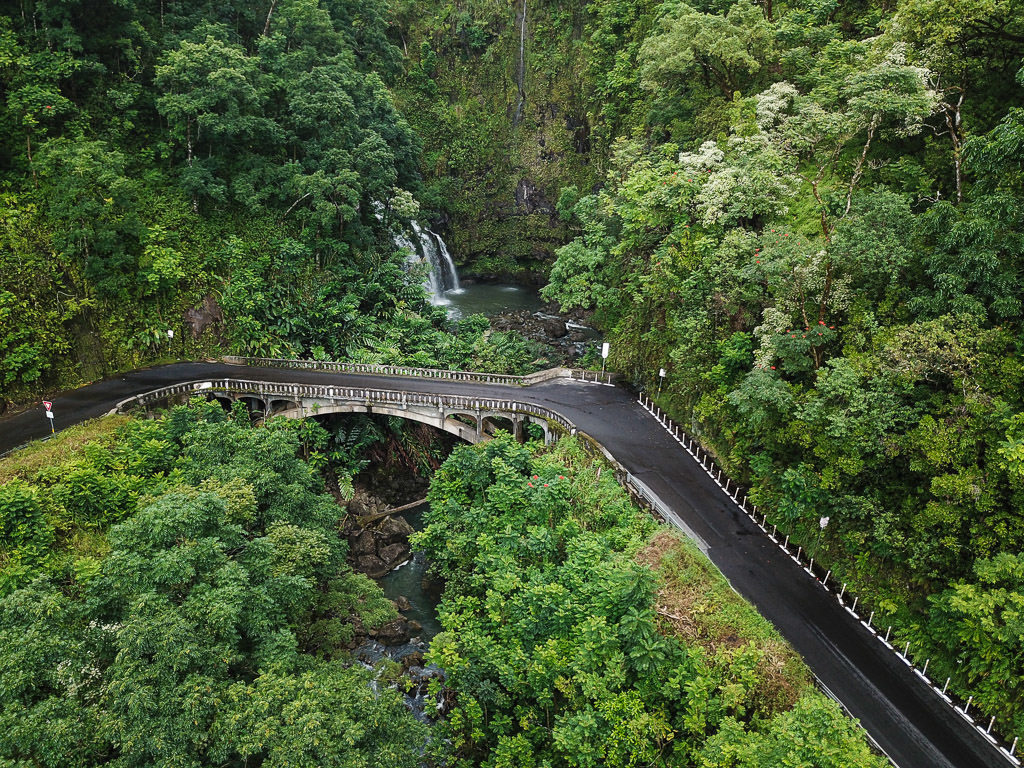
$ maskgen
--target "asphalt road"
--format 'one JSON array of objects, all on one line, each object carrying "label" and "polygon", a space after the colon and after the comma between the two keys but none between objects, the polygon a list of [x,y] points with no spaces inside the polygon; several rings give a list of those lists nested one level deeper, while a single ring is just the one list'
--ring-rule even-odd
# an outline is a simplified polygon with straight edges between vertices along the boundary
[{"label": "asphalt road", "polygon": [[[627,468],[667,503],[708,546],[708,555],[737,591],[757,607],[804,658],[816,676],[862,724],[874,740],[900,768],[1005,768],[1010,764],[916,677],[914,672],[873,637],[751,522],[630,394],[620,388],[562,380],[524,388],[444,381],[244,367],[217,363],[179,363],[115,377],[54,397],[55,427],[59,429],[108,412],[122,399],[175,383],[227,377],[276,382],[328,384],[499,398],[505,396],[541,405],[560,412],[601,443]],[[0,420],[0,454],[50,432],[41,406]]]}]

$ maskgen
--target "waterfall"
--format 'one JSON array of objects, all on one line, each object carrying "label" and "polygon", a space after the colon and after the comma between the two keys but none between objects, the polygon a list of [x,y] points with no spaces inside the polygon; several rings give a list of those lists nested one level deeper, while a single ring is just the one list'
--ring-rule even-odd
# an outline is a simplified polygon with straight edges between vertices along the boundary
[{"label": "waterfall", "polygon": [[419,225],[416,221],[411,221],[412,239],[404,234],[395,236],[395,243],[398,248],[407,252],[407,262],[413,266],[426,262],[429,267],[429,272],[423,284],[430,294],[430,301],[435,304],[446,304],[445,292],[459,289],[459,278],[451,254],[442,238],[436,233]]},{"label": "waterfall", "polygon": [[518,98],[513,119],[513,127],[517,127],[521,119],[526,100],[525,85],[525,45],[527,21],[527,0],[522,0],[521,8],[520,27],[519,56],[519,63],[517,75]]}]

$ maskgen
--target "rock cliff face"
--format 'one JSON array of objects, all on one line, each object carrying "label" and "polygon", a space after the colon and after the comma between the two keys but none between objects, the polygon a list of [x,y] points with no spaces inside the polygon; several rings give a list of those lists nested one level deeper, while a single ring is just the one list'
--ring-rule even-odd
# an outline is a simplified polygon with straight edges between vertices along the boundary
[{"label": "rock cliff face", "polygon": [[541,282],[555,251],[571,234],[556,213],[556,205],[562,186],[570,184],[589,191],[598,180],[600,169],[592,162],[591,121],[586,108],[587,85],[579,52],[585,23],[585,4],[535,0],[501,4],[470,0],[455,7],[438,7],[436,14],[396,20],[407,52],[407,77],[397,90],[402,111],[424,141],[426,191],[423,205],[433,205],[463,275]]}]

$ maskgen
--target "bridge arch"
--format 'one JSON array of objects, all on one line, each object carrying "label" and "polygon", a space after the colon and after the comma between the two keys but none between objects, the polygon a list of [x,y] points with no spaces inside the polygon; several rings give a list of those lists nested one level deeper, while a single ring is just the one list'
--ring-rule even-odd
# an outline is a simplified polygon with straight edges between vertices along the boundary
[{"label": "bridge arch", "polygon": [[299,403],[292,400],[276,398],[266,400],[266,408],[265,412],[267,417],[273,416],[296,409],[300,407]]},{"label": "bridge arch", "polygon": [[444,417],[443,413],[432,414],[418,409],[403,409],[385,405],[352,403],[340,403],[316,408],[307,408],[295,403],[292,408],[275,412],[273,416],[282,416],[286,418],[307,418],[340,414],[362,413],[393,416],[426,424],[453,435],[469,443],[479,442],[479,436],[475,427]]}]

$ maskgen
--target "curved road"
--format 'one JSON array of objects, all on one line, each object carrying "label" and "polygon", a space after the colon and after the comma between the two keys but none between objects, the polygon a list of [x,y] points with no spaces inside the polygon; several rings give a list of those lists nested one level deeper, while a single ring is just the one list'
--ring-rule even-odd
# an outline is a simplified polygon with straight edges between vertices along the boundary
[{"label": "curved road", "polygon": [[[283,383],[306,383],[512,399],[536,403],[562,413],[607,448],[618,461],[659,496],[708,546],[708,555],[735,588],[761,612],[801,654],[817,677],[864,726],[871,736],[900,768],[1007,768],[1010,764],[917,678],[914,672],[876,640],[734,505],[665,430],[623,389],[564,379],[523,388],[465,382],[236,366],[223,363],[179,363],[110,378],[54,398],[57,429],[109,412],[120,400],[168,385],[196,380],[232,377]],[[50,432],[41,407],[0,420],[0,454]]]}]

